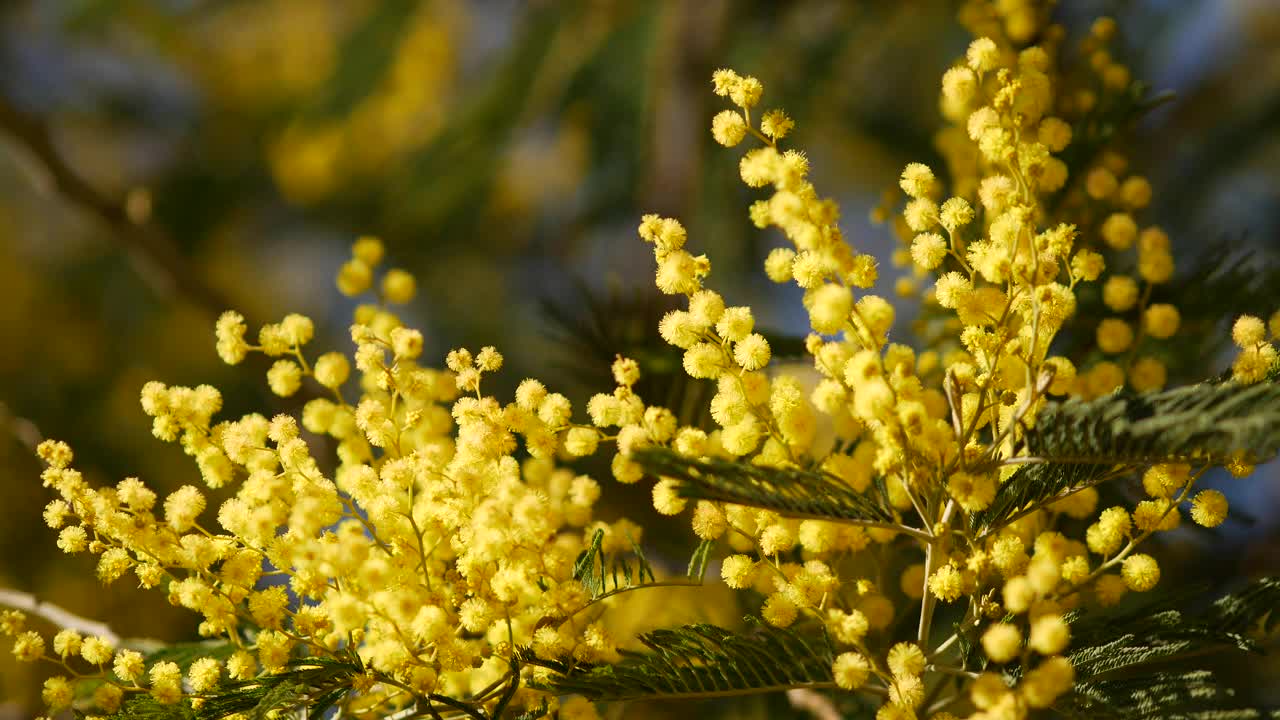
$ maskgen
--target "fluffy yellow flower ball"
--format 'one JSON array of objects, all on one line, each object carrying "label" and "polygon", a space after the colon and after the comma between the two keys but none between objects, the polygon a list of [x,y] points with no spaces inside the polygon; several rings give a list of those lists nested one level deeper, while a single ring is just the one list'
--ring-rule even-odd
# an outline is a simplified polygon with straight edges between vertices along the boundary
[{"label": "fluffy yellow flower ball", "polygon": [[1265,340],[1266,334],[1266,327],[1260,318],[1249,315],[1243,315],[1237,319],[1232,328],[1232,337],[1235,344],[1241,348],[1246,349],[1257,345]]},{"label": "fluffy yellow flower ball", "polygon": [[721,577],[729,587],[736,589],[743,589],[751,586],[754,580],[756,564],[749,556],[739,554],[726,557],[723,561],[721,567]]},{"label": "fluffy yellow flower ball", "polygon": [[743,140],[748,130],[746,123],[740,112],[732,110],[725,110],[714,116],[712,122],[712,135],[716,142],[727,147],[734,147]]},{"label": "fluffy yellow flower ball", "polygon": [[1171,304],[1152,304],[1146,311],[1144,318],[1144,326],[1146,333],[1152,337],[1160,339],[1167,339],[1177,332],[1180,322],[1180,315],[1176,307]]},{"label": "fluffy yellow flower ball", "polygon": [[969,67],[980,73],[990,71],[1000,67],[1000,52],[998,47],[992,39],[985,37],[976,39],[972,42],[966,52],[966,57]]},{"label": "fluffy yellow flower ball", "polygon": [[946,256],[948,248],[946,240],[938,233],[926,232],[916,236],[911,247],[911,255],[914,262],[923,269],[930,270],[937,268]]},{"label": "fluffy yellow flower ball", "polygon": [[1134,554],[1125,559],[1122,566],[1122,576],[1128,588],[1138,592],[1142,592],[1154,589],[1160,578],[1160,569],[1156,560],[1148,554]]},{"label": "fluffy yellow flower ball", "polygon": [[924,653],[915,643],[907,642],[901,642],[894,645],[888,653],[887,662],[891,673],[896,677],[918,676],[923,671],[926,661]]},{"label": "fluffy yellow flower ball", "polygon": [[1102,320],[1097,329],[1096,338],[1098,346],[1104,353],[1117,354],[1128,350],[1134,339],[1134,333],[1131,326],[1123,320],[1116,318],[1110,318]]},{"label": "fluffy yellow flower ball", "polygon": [[859,688],[865,683],[869,676],[871,668],[869,663],[865,657],[859,653],[853,652],[845,652],[837,656],[833,664],[833,676],[838,686],[846,690],[853,690]]},{"label": "fluffy yellow flower ball", "polygon": [[1195,522],[1205,527],[1215,527],[1221,524],[1227,516],[1229,504],[1225,496],[1219,491],[1210,489],[1199,492],[1195,497],[1192,503],[1191,516]]},{"label": "fluffy yellow flower ball", "polygon": [[990,626],[981,638],[983,648],[988,657],[994,662],[1001,664],[1009,662],[1016,658],[1020,652],[1023,638],[1020,630],[1015,625],[1008,623],[997,623]]},{"label": "fluffy yellow flower ball", "polygon": [[1070,631],[1068,626],[1061,616],[1056,614],[1048,614],[1036,618],[1032,623],[1028,643],[1031,648],[1042,655],[1053,655],[1061,653],[1067,646],[1070,640]]},{"label": "fluffy yellow flower ball", "polygon": [[416,294],[416,280],[412,274],[402,269],[390,269],[382,279],[382,294],[387,303],[398,304],[405,304],[411,301]]},{"label": "fluffy yellow flower ball", "polygon": [[908,164],[902,173],[899,184],[903,191],[912,198],[926,198],[930,196],[936,185],[936,179],[931,169],[926,165],[917,162]]}]

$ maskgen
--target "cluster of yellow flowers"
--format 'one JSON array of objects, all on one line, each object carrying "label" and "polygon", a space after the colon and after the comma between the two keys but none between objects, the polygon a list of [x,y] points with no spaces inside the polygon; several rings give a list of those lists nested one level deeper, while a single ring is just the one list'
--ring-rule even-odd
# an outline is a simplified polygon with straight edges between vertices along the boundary
[{"label": "cluster of yellow flowers", "polygon": [[[616,659],[615,642],[597,614],[580,612],[592,603],[572,573],[575,559],[599,531],[605,552],[618,553],[642,538],[641,528],[624,519],[604,524],[592,516],[601,489],[596,480],[555,465],[556,454],[589,455],[605,435],[598,427],[621,426],[616,438],[623,448],[673,437],[675,421],[667,410],[645,407],[629,389],[640,377],[636,362],[620,358],[614,367],[618,390],[591,400],[592,425],[574,424],[569,400],[532,379],[521,384],[511,404],[481,393],[481,378],[500,369],[504,359],[493,347],[449,352],[446,370],[419,365],[423,336],[403,325],[384,303],[359,306],[351,332],[359,399],[346,402],[352,368],[345,355],[329,351],[308,362],[305,348],[314,335],[312,320],[296,314],[260,328],[256,344],[248,343],[243,317],[230,311],[217,322],[217,350],[232,365],[254,352],[277,358],[266,377],[276,394],[293,396],[308,377],[324,395],[308,399],[299,417],[251,415],[217,423],[222,397],[213,387],[169,387],[153,381],[142,388],[142,408],[153,417],[156,438],[178,443],[194,458],[209,489],[236,488],[217,510],[217,527],[201,524],[207,494],[190,484],[162,499],[133,477],[109,488],[91,488],[73,467],[70,447],[50,440],[40,446],[45,484],[59,493],[44,514],[64,552],[97,554],[99,578],[108,583],[132,572],[143,587],[166,587],[171,602],[202,614],[201,635],[226,638],[238,647],[227,661],[206,658],[188,670],[186,695],[199,702],[224,675],[236,681],[284,670],[293,658],[357,652],[368,673],[351,710],[395,709],[436,693],[484,708],[508,688],[515,648],[530,646],[549,658],[569,654],[586,662]],[[6,615],[5,631],[17,637],[14,651],[20,659],[62,661],[78,652],[92,667],[50,680],[44,697],[53,711],[71,704],[71,680],[100,680],[93,702],[103,712],[114,712],[127,692],[146,692],[165,704],[183,698],[182,678],[171,661],[144,667],[141,654],[63,632],[47,654],[41,635],[23,628],[20,615]],[[377,239],[361,238],[337,278],[343,293],[360,294],[370,287],[384,250]],[[405,303],[413,294],[413,277],[393,269],[382,276],[381,299]],[[312,453],[326,438],[334,444],[337,468],[327,477]],[[539,693],[521,690],[516,706],[543,700]],[[618,462],[619,479],[638,479],[639,472]]]},{"label": "cluster of yellow flowers", "polygon": [[[816,468],[862,493],[875,473],[885,479],[891,505],[920,522],[894,528],[793,519],[733,504],[699,503],[692,524],[703,539],[725,534],[737,553],[721,565],[725,583],[764,594],[762,617],[782,628],[809,616],[845,647],[832,668],[838,686],[857,690],[876,677],[887,700],[877,718],[915,718],[924,708],[926,670],[972,678],[950,700],[966,696],[981,718],[1014,719],[1048,706],[1072,686],[1074,670],[1064,655],[1071,635],[1063,616],[1090,588],[1101,605],[1114,605],[1126,591],[1151,591],[1161,576],[1156,559],[1133,550],[1153,533],[1178,527],[1181,505],[1206,467],[1155,465],[1142,478],[1151,500],[1102,510],[1079,541],[1059,532],[1060,520],[1094,518],[1099,494],[1087,487],[984,537],[973,532],[972,514],[986,509],[1016,466],[1020,437],[1049,395],[1094,398],[1126,385],[1140,392],[1164,387],[1167,369],[1154,355],[1139,355],[1144,340],[1166,340],[1177,332],[1181,316],[1173,305],[1149,303],[1153,287],[1171,280],[1174,268],[1167,235],[1158,227],[1139,228],[1133,214],[1150,203],[1151,187],[1116,151],[1105,151],[1074,185],[1061,155],[1072,142],[1072,125],[1104,98],[1128,89],[1130,75],[1104,49],[1116,26],[1100,19],[1080,49],[1089,60],[1087,77],[1063,77],[1054,65],[1063,32],[1026,7],[967,19],[991,27],[943,77],[940,105],[951,125],[937,136],[952,184],[949,198],[931,168],[914,162],[903,170],[899,186],[909,199],[894,226],[906,246],[894,260],[914,266],[914,276],[898,283],[899,294],[911,294],[922,278],[935,277],[924,311],[944,315],[944,330],[925,353],[888,340],[896,315],[888,299],[862,291],[877,281],[876,262],[847,245],[837,226],[839,209],[808,182],[808,157],[777,145],[795,126],[780,109],[763,113],[757,130],[750,118],[764,91],[759,80],[722,69],[713,76],[714,91],[737,106],[714,117],[711,131],[716,142],[732,148],[751,135],[763,144],[746,152],[739,167],[744,184],[773,190],[749,209],[756,227],[778,227],[791,245],[770,252],[764,270],[774,282],[797,282],[813,331],[805,343],[814,368],[768,368],[769,344],[753,330],[749,308],[732,307],[703,285],[710,263],[685,251],[686,233],[674,218],[645,217],[639,235],[654,245],[659,290],[688,296],[688,307],[663,318],[662,337],[683,350],[688,374],[718,383],[710,411],[719,428],[695,451],[671,445],[680,454],[733,456],[776,468]],[[1023,671],[1015,688],[995,672],[973,673],[947,666],[955,635],[936,643],[929,629],[934,603],[967,603],[963,626],[981,628],[982,649],[995,664],[1019,661]],[[1101,296],[1116,315],[1097,324],[1095,361],[1085,373],[1049,349],[1057,333],[1076,312],[1078,286],[1104,279]],[[900,590],[920,604],[898,605],[867,565],[850,561],[869,546],[922,546],[926,560],[903,571]],[[1272,369],[1277,355],[1260,320],[1245,317],[1233,334],[1242,351],[1234,377],[1252,383]],[[1223,493],[1204,489],[1191,502],[1190,517],[1207,528],[1221,524],[1228,510]],[[880,632],[919,608],[919,639],[886,647]],[[1045,42],[1015,52],[1012,36],[1042,35]]]},{"label": "cluster of yellow flowers", "polygon": [[[752,205],[751,218],[758,227],[777,226],[793,246],[772,251],[764,267],[771,280],[800,285],[813,332],[805,342],[816,372],[764,371],[769,344],[752,332],[749,309],[727,308],[721,296],[701,286],[710,264],[683,251],[684,231],[675,220],[646,217],[639,234],[655,245],[660,290],[688,295],[689,309],[671,312],[662,322],[664,339],[684,349],[688,374],[719,383],[710,407],[719,429],[709,449],[771,467],[818,467],[861,492],[867,489],[873,472],[885,478],[893,508],[918,515],[923,531],[791,519],[741,506],[701,507],[698,514],[724,516],[715,526],[741,554],[726,558],[721,574],[732,587],[751,587],[767,596],[760,613],[773,626],[790,626],[804,614],[822,622],[838,642],[852,649],[839,655],[832,670],[839,686],[856,690],[875,675],[888,697],[882,717],[914,717],[925,699],[924,671],[941,667],[945,644],[930,648],[932,604],[969,598],[968,623],[1012,613],[1031,627],[1027,649],[1046,657],[1011,693],[994,673],[974,681],[970,698],[994,717],[1020,717],[1030,708],[1046,706],[1072,686],[1072,666],[1061,656],[1069,637],[1061,615],[1076,588],[1091,577],[1085,548],[1053,531],[1050,513],[1032,515],[985,541],[965,533],[963,515],[987,508],[1000,480],[990,461],[1007,458],[1017,444],[1020,422],[1032,418],[1045,395],[1071,392],[1075,368],[1063,357],[1046,357],[1054,335],[1075,309],[1074,285],[1098,278],[1104,259],[1089,249],[1072,250],[1079,232],[1064,222],[1041,229],[1044,194],[1063,186],[1063,165],[1050,154],[1066,148],[1071,128],[1048,114],[1053,98],[1046,51],[1036,47],[1017,56],[984,37],[944,79],[944,101],[972,109],[973,189],[979,206],[961,194],[936,202],[941,187],[930,168],[914,162],[903,171],[900,187],[910,197],[903,218],[915,235],[908,253],[922,274],[943,269],[931,299],[958,319],[960,347],[942,354],[888,342],[895,308],[881,295],[854,295],[877,281],[876,262],[852,249],[837,229],[838,207],[809,183],[807,157],[776,145],[792,125],[780,111],[765,112],[758,131],[750,126],[750,112],[761,96],[760,81],[721,69],[713,78],[715,90],[739,107],[716,116],[711,132],[720,144],[735,145],[749,132],[765,144],[746,153],[739,169],[747,186],[772,186],[773,195]],[[902,588],[923,604],[918,639],[877,651],[877,635],[908,609],[890,602],[888,589],[842,560],[872,545],[892,545],[902,539],[925,546],[926,559],[903,573]],[[1006,621],[989,627],[983,642],[994,662],[1009,662],[1023,653],[1022,625]],[[1084,493],[1070,501],[1072,515],[1087,516],[1097,498]],[[990,595],[1006,579],[1004,609]],[[805,563],[788,562],[797,547]],[[1034,538],[1034,560],[1023,547]]]},{"label": "cluster of yellow flowers", "polygon": [[[728,546],[719,571],[726,586],[761,596],[760,615],[771,626],[821,625],[839,648],[831,669],[836,687],[884,697],[878,719],[955,718],[948,710],[968,703],[975,719],[1018,720],[1049,706],[1073,686],[1067,611],[1092,598],[1103,606],[1157,586],[1161,567],[1137,547],[1153,534],[1179,526],[1184,501],[1194,522],[1213,528],[1229,511],[1222,492],[1191,492],[1207,466],[1155,464],[1141,477],[1148,501],[1100,509],[1098,491],[1086,487],[981,533],[975,520],[1022,462],[1023,437],[1050,396],[1096,397],[1126,385],[1138,391],[1163,388],[1167,370],[1149,349],[1178,332],[1179,311],[1149,299],[1174,270],[1167,234],[1134,218],[1151,201],[1151,186],[1109,149],[1073,177],[1064,159],[1077,120],[1130,85],[1129,71],[1105,50],[1115,23],[1101,19],[1081,46],[1083,75],[1057,67],[1063,36],[1038,2],[966,3],[960,17],[982,34],[942,77],[940,105],[948,126],[937,135],[950,186],[925,165],[911,162],[899,177],[906,204],[892,221],[903,245],[893,260],[912,271],[896,285],[900,295],[923,291],[923,315],[936,319],[923,352],[890,339],[897,317],[892,301],[873,292],[879,265],[842,236],[838,204],[812,186],[806,154],[779,146],[796,125],[781,109],[754,114],[765,90],[758,79],[719,69],[713,91],[734,105],[712,119],[711,134],[724,147],[759,141],[739,161],[743,183],[767,191],[748,211],[757,228],[778,227],[788,244],[769,253],[763,268],[772,281],[800,286],[810,326],[806,363],[778,364],[749,307],[732,305],[707,285],[712,263],[690,251],[688,233],[678,219],[644,215],[638,235],[654,249],[657,288],[688,303],[664,316],[657,331],[682,354],[686,374],[714,384],[709,427],[683,426],[669,409],[647,405],[635,391],[640,365],[620,356],[612,366],[615,389],[592,396],[579,423],[568,398],[526,378],[510,403],[482,394],[482,380],[504,365],[495,348],[451,351],[442,369],[422,365],[423,337],[388,308],[414,298],[415,278],[401,269],[379,273],[385,249],[375,238],[360,238],[337,276],[340,292],[357,297],[377,288],[376,302],[358,306],[350,331],[355,353],[309,353],[314,323],[298,314],[261,327],[253,344],[243,316],[229,311],[216,322],[216,352],[231,365],[256,352],[273,359],[266,383],[283,398],[308,388],[300,414],[215,421],[223,403],[216,388],[146,384],[140,398],[158,439],[177,443],[195,459],[206,487],[231,493],[208,524],[206,491],[187,485],[162,500],[136,478],[93,489],[73,467],[71,450],[59,441],[41,444],[45,484],[60,495],[44,512],[65,553],[94,553],[104,583],[133,573],[142,587],[163,587],[173,603],[202,614],[200,633],[235,645],[228,659],[202,658],[187,669],[66,630],[47,643],[14,612],[0,617],[19,660],[50,660],[69,672],[46,682],[44,699],[55,712],[74,703],[74,681],[97,680],[92,707],[114,713],[129,693],[148,693],[160,703],[204,702],[223,682],[279,673],[309,657],[358,658],[365,673],[342,702],[352,713],[385,713],[445,700],[470,709],[557,707],[562,718],[596,717],[586,698],[560,699],[527,687],[547,672],[515,662],[521,647],[541,658],[611,663],[621,657],[606,614],[574,576],[575,561],[599,534],[605,553],[623,553],[641,540],[641,528],[624,518],[608,524],[593,517],[601,483],[564,465],[613,445],[612,475],[624,484],[644,478],[636,451],[659,446],[691,459],[733,459],[766,468],[816,470],[859,493],[883,492],[896,517],[889,522],[804,520],[732,503],[686,500],[674,478],[657,478],[652,503],[662,515],[688,513],[696,537]],[[1116,314],[1099,322],[1087,370],[1050,351],[1055,337],[1077,311],[1077,290],[1099,281],[1102,303]],[[1255,383],[1274,369],[1280,312],[1266,325],[1250,316],[1235,323],[1235,380]],[[993,664],[1019,663],[1017,678],[957,667],[953,658],[970,633]],[[957,604],[964,615],[956,632],[940,639],[931,627],[938,603]],[[915,641],[898,641],[889,630],[919,616]],[[885,563],[890,549],[909,562]]]},{"label": "cluster of yellow flowers", "polygon": [[1241,383],[1252,384],[1261,381],[1275,368],[1277,361],[1277,351],[1274,343],[1280,339],[1280,309],[1274,313],[1266,324],[1258,317],[1247,315],[1239,317],[1232,328],[1232,338],[1240,351],[1232,367],[1233,379]]}]

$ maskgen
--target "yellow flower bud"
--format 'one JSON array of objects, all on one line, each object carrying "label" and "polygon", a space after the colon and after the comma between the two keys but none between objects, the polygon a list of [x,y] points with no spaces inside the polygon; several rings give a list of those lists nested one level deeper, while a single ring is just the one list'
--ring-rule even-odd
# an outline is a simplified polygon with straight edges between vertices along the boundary
[{"label": "yellow flower bud", "polygon": [[346,296],[353,297],[366,291],[371,287],[373,275],[371,267],[366,263],[358,259],[353,259],[343,264],[339,271],[336,282],[338,290]]},{"label": "yellow flower bud", "polygon": [[772,626],[784,628],[793,624],[798,614],[798,607],[783,593],[774,593],[767,598],[761,610],[761,617]]},{"label": "yellow flower bud", "polygon": [[771,354],[770,347],[766,339],[761,334],[753,333],[734,344],[734,359],[736,363],[746,370],[759,370],[768,364]]},{"label": "yellow flower bud", "polygon": [[1085,181],[1086,193],[1095,200],[1104,200],[1117,190],[1118,182],[1113,173],[1105,167],[1093,168],[1086,176]]},{"label": "yellow flower bud", "polygon": [[779,140],[785,138],[795,126],[795,122],[780,109],[775,109],[765,112],[761,119],[761,130],[763,134],[775,140]]},{"label": "yellow flower bud", "polygon": [[1065,650],[1070,640],[1070,634],[1069,627],[1060,615],[1054,614],[1048,614],[1036,618],[1032,623],[1028,643],[1029,647],[1042,655],[1054,655],[1059,654]]},{"label": "yellow flower bud", "polygon": [[1109,318],[1102,320],[1097,329],[1096,338],[1099,349],[1108,354],[1117,354],[1128,350],[1134,339],[1134,333],[1129,323],[1117,318]]},{"label": "yellow flower bud", "polygon": [[1126,213],[1112,213],[1103,223],[1100,231],[1103,239],[1110,247],[1119,250],[1125,250],[1132,247],[1137,237],[1137,227],[1132,217]]},{"label": "yellow flower bud", "polygon": [[930,270],[937,268],[946,256],[948,249],[947,241],[936,233],[923,233],[916,236],[911,247],[911,255],[914,262],[923,269]]},{"label": "yellow flower bud", "polygon": [[1030,582],[1023,575],[1012,578],[1005,583],[1002,594],[1005,609],[1014,614],[1020,614],[1026,612],[1030,607],[1036,596],[1035,591]]},{"label": "yellow flower bud", "polygon": [[328,388],[335,389],[341,386],[349,378],[350,366],[348,359],[344,354],[336,352],[322,354],[316,361],[313,372],[317,382]]},{"label": "yellow flower bud", "polygon": [[685,509],[687,501],[678,494],[678,481],[666,477],[653,486],[652,495],[654,508],[663,515],[677,515]]},{"label": "yellow flower bud", "polygon": [[990,626],[981,637],[981,643],[988,658],[998,664],[1003,664],[1011,661],[1017,657],[1020,652],[1023,639],[1022,634],[1015,625],[1008,623],[997,623]]},{"label": "yellow flower bud", "polygon": [[384,253],[384,245],[379,238],[371,236],[361,236],[353,243],[352,250],[353,257],[371,267],[377,266],[382,260]]},{"label": "yellow flower bud", "polygon": [[382,281],[382,294],[387,303],[398,304],[405,304],[411,301],[416,294],[416,281],[413,275],[405,270],[393,269],[387,272]]}]

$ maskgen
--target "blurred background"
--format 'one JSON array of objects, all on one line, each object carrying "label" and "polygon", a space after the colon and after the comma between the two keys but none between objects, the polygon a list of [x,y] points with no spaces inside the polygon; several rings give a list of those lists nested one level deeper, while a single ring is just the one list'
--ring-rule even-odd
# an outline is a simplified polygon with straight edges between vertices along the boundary
[{"label": "blurred background", "polygon": [[[454,347],[496,344],[507,357],[507,389],[529,374],[578,399],[607,386],[612,352],[653,338],[663,301],[650,294],[652,253],[634,234],[641,212],[659,212],[684,219],[693,247],[714,259],[713,284],[734,304],[753,304],[765,327],[801,335],[805,318],[795,293],[764,280],[759,261],[781,238],[754,230],[745,212],[752,195],[737,180],[737,152],[713,145],[708,124],[722,102],[710,92],[710,71],[724,65],[762,78],[768,107],[785,107],[799,123],[791,144],[809,151],[818,189],[842,200],[844,232],[857,247],[886,259],[896,243],[867,217],[908,160],[934,161],[938,77],[970,40],[955,21],[955,1],[587,0],[556,2],[480,0],[12,0],[0,5],[0,418],[0,583],[107,622],[123,636],[190,638],[194,619],[168,606],[162,593],[96,583],[90,558],[61,556],[39,514],[47,499],[30,447],[42,433],[69,441],[90,481],[113,482],[134,474],[163,489],[195,481],[199,473],[178,448],[154,441],[136,399],[144,380],[222,387],[229,413],[291,406],[266,392],[262,361],[228,369],[213,353],[212,321],[223,309],[239,308],[254,326],[297,310],[317,319],[321,348],[346,348],[352,302],[337,294],[331,278],[357,234],[382,236],[391,263],[418,275],[420,294],[403,314],[426,333],[428,358]],[[1121,20],[1117,54],[1154,88],[1178,94],[1134,129],[1131,159],[1157,190],[1146,219],[1168,229],[1183,266],[1220,238],[1253,245],[1263,255],[1280,250],[1280,5],[1273,0],[1070,0],[1057,13],[1072,31],[1105,14]],[[1249,480],[1216,483],[1254,516],[1232,521],[1217,533],[1171,532],[1162,553],[1180,564],[1167,570],[1218,586],[1280,569],[1280,483],[1266,468]],[[0,657],[0,717],[34,716],[42,670],[18,665]],[[880,292],[888,293],[901,270],[883,263]],[[1276,670],[1274,659],[1250,665],[1255,678]],[[1225,367],[1225,359],[1206,357],[1205,374]]]}]

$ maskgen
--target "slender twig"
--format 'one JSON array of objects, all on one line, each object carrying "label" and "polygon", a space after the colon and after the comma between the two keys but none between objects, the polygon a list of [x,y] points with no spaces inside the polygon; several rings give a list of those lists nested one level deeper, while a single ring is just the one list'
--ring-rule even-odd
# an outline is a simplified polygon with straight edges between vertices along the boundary
[{"label": "slender twig", "polygon": [[[935,598],[929,587],[929,579],[936,569],[935,565],[940,548],[935,547],[940,539],[936,537],[926,545],[926,557],[921,606],[921,613],[918,631],[918,644],[920,648],[927,648],[928,641],[935,604]],[[949,499],[939,520],[939,524],[945,527],[949,524],[956,507],[955,500]]]},{"label": "slender twig", "polygon": [[959,640],[959,633],[954,633],[937,646],[927,657],[931,658],[939,656]]},{"label": "slender twig", "polygon": [[829,697],[813,690],[804,688],[795,688],[787,691],[786,696],[790,704],[794,708],[808,713],[817,720],[841,720],[842,715]]},{"label": "slender twig", "polygon": [[5,403],[0,402],[0,427],[6,427],[11,435],[20,443],[34,454],[38,445],[44,438],[38,427],[28,419],[14,414]]},{"label": "slender twig", "polygon": [[64,160],[46,120],[15,107],[6,98],[0,97],[0,130],[6,133],[33,158],[45,172],[50,185],[64,200],[82,209],[107,226],[113,239],[126,250],[139,267],[139,275],[159,293],[168,296],[181,295],[214,315],[234,306],[220,291],[208,284],[200,274],[194,271],[169,237],[159,228],[135,212],[131,213],[127,203],[111,199],[95,188]]},{"label": "slender twig", "polygon": [[31,594],[6,588],[0,588],[0,605],[28,612],[49,621],[61,628],[75,630],[83,634],[98,636],[106,639],[115,646],[120,643],[120,636],[104,623],[77,615],[55,604],[40,600]]},{"label": "slender twig", "polygon": [[1074,595],[1108,570],[1123,561],[1143,542],[1160,529],[1160,525],[1170,512],[1176,512],[1177,507],[1188,497],[1192,488],[1199,478],[1213,466],[1205,464],[1201,469],[1191,475],[1181,489],[1177,496],[1169,500],[1166,508],[1151,528],[1134,537],[1121,549],[1114,556],[1102,563],[1083,579],[1072,585],[1065,593],[1056,593],[1048,597],[1051,601]]},{"label": "slender twig", "polygon": [[931,715],[942,710],[961,699],[964,696],[960,693],[954,693],[946,697],[940,699],[928,707],[925,712],[926,716]]},{"label": "slender twig", "polygon": [[934,571],[936,552],[935,544],[931,542],[924,547],[926,555],[924,564],[923,583],[923,591],[918,629],[918,644],[921,648],[926,647],[933,608],[933,598],[929,588],[929,579]]},{"label": "slender twig", "polygon": [[927,669],[935,671],[940,673],[962,677],[973,678],[978,677],[979,673],[961,668],[945,665],[935,664],[930,665]]},{"label": "slender twig", "polygon": [[1135,466],[1123,465],[1085,483],[1038,502],[1032,503],[1000,522],[989,527],[976,538],[981,540],[1006,527],[1017,520],[1029,514],[1084,490],[1120,477],[1133,472]]}]

